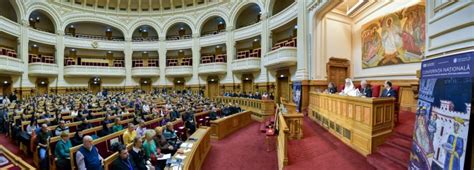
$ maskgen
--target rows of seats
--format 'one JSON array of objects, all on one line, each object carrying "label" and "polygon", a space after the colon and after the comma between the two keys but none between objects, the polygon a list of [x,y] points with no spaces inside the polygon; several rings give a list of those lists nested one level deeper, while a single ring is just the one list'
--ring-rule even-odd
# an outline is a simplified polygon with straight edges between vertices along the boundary
[{"label": "rows of seats", "polygon": [[175,35],[177,36],[167,36],[167,38],[165,39],[170,40],[181,40],[186,39],[190,39],[193,37],[190,35],[185,35],[181,36]]},{"label": "rows of seats", "polygon": [[65,35],[77,38],[93,39],[96,40],[105,40],[120,41],[124,41],[124,38],[122,37],[110,37],[98,35],[93,35],[83,34],[75,33],[74,35],[70,33],[68,33]]},{"label": "rows of seats", "polygon": [[132,41],[135,42],[151,41],[158,41],[159,39],[159,37],[157,36],[150,36],[148,37],[132,37]]},{"label": "rows of seats", "polygon": [[255,48],[257,49],[242,50],[237,52],[237,59],[252,58],[260,58],[261,56],[261,48]]},{"label": "rows of seats", "polygon": [[278,42],[274,44],[271,50],[273,51],[274,50],[284,47],[296,47],[297,45],[297,40],[295,36],[294,38],[292,38]]},{"label": "rows of seats", "polygon": [[225,54],[219,54],[215,55],[205,55],[201,57],[201,64],[213,63],[222,62],[226,62],[226,59],[227,55]]},{"label": "rows of seats", "polygon": [[159,65],[159,59],[149,59],[148,58],[147,63],[145,66],[144,61],[143,59],[135,59],[133,60],[132,61],[132,67],[158,67]]},{"label": "rows of seats", "polygon": [[55,62],[54,56],[41,54],[29,54],[29,63],[43,63],[54,64]]},{"label": "rows of seats", "polygon": [[167,59],[167,66],[192,66],[192,58],[189,57],[181,59],[181,61],[180,63],[178,59]]},{"label": "rows of seats", "polygon": [[15,58],[17,57],[17,55],[16,51],[10,48],[4,47],[0,47],[0,55],[3,55]]}]

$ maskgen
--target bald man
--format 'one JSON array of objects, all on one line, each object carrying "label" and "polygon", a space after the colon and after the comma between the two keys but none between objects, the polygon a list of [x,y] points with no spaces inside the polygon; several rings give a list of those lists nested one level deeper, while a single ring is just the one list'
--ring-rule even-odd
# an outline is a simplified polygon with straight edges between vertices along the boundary
[{"label": "bald man", "polygon": [[98,152],[98,150],[93,144],[93,138],[88,135],[83,137],[83,144],[80,148],[78,152],[76,152],[76,161],[79,170],[102,170],[103,160],[103,159]]}]

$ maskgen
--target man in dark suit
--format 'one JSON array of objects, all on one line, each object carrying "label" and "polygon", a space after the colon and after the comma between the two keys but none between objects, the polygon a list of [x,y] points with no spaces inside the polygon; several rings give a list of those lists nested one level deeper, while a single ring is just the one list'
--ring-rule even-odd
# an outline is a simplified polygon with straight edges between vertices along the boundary
[{"label": "man in dark suit", "polygon": [[361,80],[361,87],[360,92],[366,97],[372,97],[372,90],[370,86],[368,85],[367,81],[363,80],[362,82]]},{"label": "man in dark suit", "polygon": [[337,89],[334,83],[332,82],[331,81],[328,85],[327,93],[333,94],[337,93]]},{"label": "man in dark suit", "polygon": [[135,162],[130,159],[128,151],[126,147],[122,145],[119,145],[117,149],[116,149],[119,154],[119,158],[115,160],[112,164],[112,169],[117,169],[115,170],[124,169],[137,169],[136,165],[134,164]]},{"label": "man in dark suit", "polygon": [[397,93],[396,92],[392,87],[392,83],[390,81],[386,81],[384,84],[384,91],[383,89],[381,96],[379,97],[395,97],[395,98],[397,97]]}]

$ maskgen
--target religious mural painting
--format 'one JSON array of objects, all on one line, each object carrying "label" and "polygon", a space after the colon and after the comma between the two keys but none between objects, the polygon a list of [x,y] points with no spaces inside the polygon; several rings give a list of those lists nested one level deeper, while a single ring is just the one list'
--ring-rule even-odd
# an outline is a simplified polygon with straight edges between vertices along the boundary
[{"label": "religious mural painting", "polygon": [[468,131],[474,127],[470,124],[472,95],[474,71],[470,70],[474,67],[474,52],[461,54],[425,61],[422,64],[418,106],[413,137],[412,149],[410,157],[409,169],[440,169],[459,170],[464,169],[466,157],[471,151],[466,148],[473,141],[469,141]]},{"label": "religious mural painting", "polygon": [[420,62],[423,59],[425,47],[425,7],[422,5],[416,5],[374,20],[364,25],[361,32],[362,46],[362,68],[368,68],[389,65]]}]

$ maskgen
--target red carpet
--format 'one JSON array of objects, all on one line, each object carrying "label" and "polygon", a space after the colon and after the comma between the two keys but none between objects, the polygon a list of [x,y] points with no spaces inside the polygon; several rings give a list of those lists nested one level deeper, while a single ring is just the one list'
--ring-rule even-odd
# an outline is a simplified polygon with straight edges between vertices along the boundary
[{"label": "red carpet", "polygon": [[383,169],[398,170],[407,169],[408,167],[409,158],[412,139],[413,127],[414,129],[415,114],[410,112],[400,112],[400,122],[396,126],[392,135],[386,140],[384,144],[380,145],[375,153],[369,155],[367,159],[369,163],[378,169]]},{"label": "red carpet", "polygon": [[221,169],[230,170],[248,170],[252,169],[257,170],[274,170],[278,169],[277,160],[277,156],[274,144],[270,152],[266,152],[265,141],[265,135],[259,131],[260,123],[255,122],[242,129],[230,135],[223,140],[210,142],[212,146],[202,167],[203,170],[223,170]]},{"label": "red carpet", "polygon": [[295,140],[289,141],[288,150],[289,165],[284,169],[290,170],[317,169],[342,169],[346,170],[353,169],[361,169],[365,170],[370,169],[375,169],[367,162],[366,158],[342,142],[327,131],[305,116],[303,127],[304,138],[300,140]]},{"label": "red carpet", "polygon": [[4,146],[6,148],[11,152],[16,155],[20,157],[25,161],[31,165],[34,166],[32,155],[26,155],[21,151],[20,150],[19,144],[15,144],[9,137],[4,134],[0,134],[0,145]]}]

